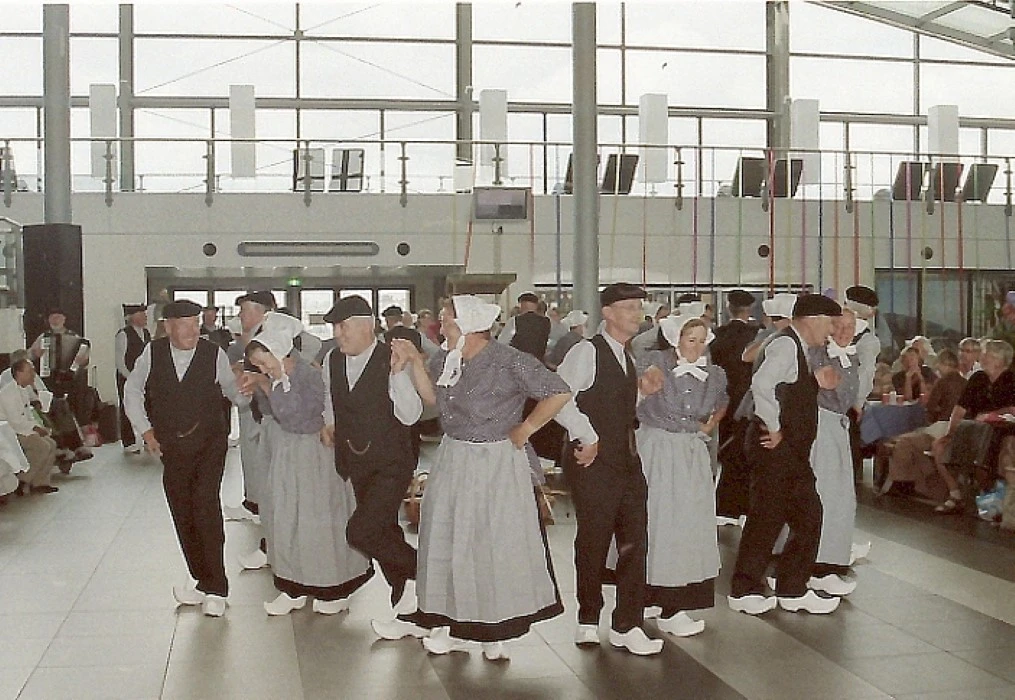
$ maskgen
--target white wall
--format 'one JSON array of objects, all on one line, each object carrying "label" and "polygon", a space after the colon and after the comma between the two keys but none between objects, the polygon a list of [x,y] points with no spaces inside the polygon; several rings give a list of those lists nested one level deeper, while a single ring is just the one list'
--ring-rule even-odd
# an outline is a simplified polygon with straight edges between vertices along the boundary
[{"label": "white wall", "polygon": [[[218,194],[208,207],[202,194],[122,194],[107,208],[102,194],[75,194],[72,219],[83,227],[85,334],[92,340],[99,390],[107,400],[114,395],[112,337],[122,321],[120,303],[146,300],[145,266],[205,267],[363,265],[464,265],[471,207],[470,195],[411,195],[404,209],[397,194],[316,195],[308,208],[299,194]],[[823,288],[873,282],[874,267],[959,268],[959,229],[963,268],[1010,269],[1011,253],[1003,206],[937,203],[931,215],[922,203],[857,202],[853,213],[846,213],[844,202],[776,201],[771,213],[762,210],[760,199],[685,199],[679,210],[673,198],[601,197],[600,226],[601,281],[643,281],[647,282],[713,285],[762,284],[769,282],[769,261],[758,256],[758,245],[773,245],[774,284],[809,283]],[[515,272],[519,278],[507,295],[511,297],[535,284],[555,281],[556,207],[553,196],[536,196],[534,223],[505,223],[500,237],[489,222],[475,224],[469,249],[467,272]],[[298,240],[376,241],[381,250],[372,258],[252,258],[239,256],[236,246],[243,241]],[[562,266],[565,283],[570,280],[573,255],[573,197],[560,197]],[[16,193],[11,209],[0,208],[0,214],[25,224],[43,221],[42,195]],[[201,253],[204,243],[215,243],[219,251],[212,259]],[[396,246],[405,240],[412,247],[409,256],[398,256]],[[497,238],[501,247],[501,270],[495,269]],[[919,256],[926,246],[935,252],[929,262]]]}]

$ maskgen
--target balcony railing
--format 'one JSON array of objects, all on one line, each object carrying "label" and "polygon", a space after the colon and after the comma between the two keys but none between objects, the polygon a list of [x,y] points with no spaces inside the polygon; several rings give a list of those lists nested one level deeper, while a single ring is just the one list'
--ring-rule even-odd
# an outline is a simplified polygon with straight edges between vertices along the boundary
[{"label": "balcony railing", "polygon": [[[404,207],[410,194],[464,192],[478,185],[522,186],[543,195],[570,193],[570,143],[546,141],[469,142],[470,160],[457,160],[461,143],[451,140],[346,140],[136,138],[132,139],[72,139],[72,187],[75,192],[102,192],[109,207],[121,192],[202,193],[210,207],[219,193],[293,193],[311,207],[315,197],[357,193],[398,193]],[[691,197],[741,197],[767,207],[773,198],[843,201],[848,212],[855,201],[900,200],[923,204],[931,211],[937,202],[982,202],[1006,205],[1006,214],[1012,214],[1012,156],[922,153],[892,151],[769,149],[750,147],[600,144],[598,174],[601,193],[674,198],[678,207]],[[20,193],[43,191],[43,139],[34,138],[0,139],[0,186],[4,206],[10,208]],[[258,164],[251,177],[233,176],[229,154],[234,143],[254,146]],[[647,156],[665,161],[655,182],[646,182],[643,176]],[[127,145],[134,155],[133,168],[123,169],[117,159]],[[131,182],[120,182],[122,172],[132,173]],[[92,169],[97,158],[103,164],[96,175]]]}]

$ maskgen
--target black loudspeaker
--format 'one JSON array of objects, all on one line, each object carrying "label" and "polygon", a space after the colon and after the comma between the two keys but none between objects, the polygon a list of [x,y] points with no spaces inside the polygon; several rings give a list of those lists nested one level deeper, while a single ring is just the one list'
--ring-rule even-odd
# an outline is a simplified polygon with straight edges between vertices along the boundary
[{"label": "black loudspeaker", "polygon": [[922,189],[925,170],[930,166],[921,162],[904,161],[899,163],[892,190],[892,197],[894,201],[918,200]]},{"label": "black loudspeaker", "polygon": [[733,195],[739,197],[761,197],[762,189],[767,178],[767,162],[765,158],[757,157],[739,157],[733,180]]},{"label": "black loudspeaker", "polygon": [[[639,158],[638,154],[609,154],[600,190],[604,194],[630,194]],[[618,156],[620,160],[620,170],[618,174]]]},{"label": "black loudspeaker", "polygon": [[84,316],[82,272],[82,231],[80,226],[69,224],[40,224],[23,226],[23,245],[25,305],[24,325],[27,343],[31,343],[47,326],[47,316],[50,310],[58,308],[66,315],[66,327],[84,335]]}]

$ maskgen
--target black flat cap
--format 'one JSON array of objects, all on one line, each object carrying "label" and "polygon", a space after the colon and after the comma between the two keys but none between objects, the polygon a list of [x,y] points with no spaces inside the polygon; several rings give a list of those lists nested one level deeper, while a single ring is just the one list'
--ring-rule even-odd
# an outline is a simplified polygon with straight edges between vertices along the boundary
[{"label": "black flat cap", "polygon": [[169,319],[186,318],[200,316],[202,309],[201,305],[189,300],[178,300],[166,304],[163,310],[163,319]]},{"label": "black flat cap", "polygon": [[756,300],[754,296],[748,292],[738,289],[730,291],[727,295],[728,302],[731,306],[740,308],[753,306]]},{"label": "black flat cap", "polygon": [[339,323],[351,317],[364,317],[373,318],[373,313],[370,304],[363,298],[357,295],[353,295],[340,300],[333,306],[323,318],[324,322],[335,324]]},{"label": "black flat cap", "polygon": [[528,291],[519,295],[517,299],[518,303],[528,302],[529,303],[539,303],[539,298],[534,292]]},{"label": "black flat cap", "polygon": [[600,302],[603,307],[611,305],[616,302],[629,299],[645,299],[647,296],[645,291],[639,286],[623,282],[621,283],[616,283],[606,286],[600,293]]},{"label": "black flat cap", "polygon": [[269,291],[262,290],[260,291],[250,291],[236,299],[236,305],[238,306],[244,302],[249,302],[256,303],[268,309],[275,309],[277,304],[274,295]]},{"label": "black flat cap", "polygon": [[402,308],[396,305],[392,305],[384,309],[382,313],[382,317],[402,317],[404,313]]},{"label": "black flat cap", "polygon": [[819,294],[804,294],[799,296],[794,305],[792,314],[794,318],[820,316],[841,316],[842,312],[841,308],[837,302]]},{"label": "black flat cap", "polygon": [[142,304],[124,304],[122,306],[124,315],[129,316],[141,312],[146,311],[146,306]]},{"label": "black flat cap", "polygon": [[846,300],[855,302],[872,307],[877,307],[879,303],[878,296],[874,290],[865,286],[858,285],[847,288],[846,292]]}]

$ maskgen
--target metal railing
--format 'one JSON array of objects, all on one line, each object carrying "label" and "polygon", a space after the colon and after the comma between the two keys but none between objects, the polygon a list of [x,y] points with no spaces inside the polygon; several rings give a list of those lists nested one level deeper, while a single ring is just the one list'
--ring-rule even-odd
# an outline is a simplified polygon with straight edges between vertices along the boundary
[{"label": "metal railing", "polygon": [[[349,177],[335,168],[335,153],[350,149],[363,151],[363,168],[354,192],[398,193],[404,207],[410,194],[465,192],[478,185],[528,186],[537,194],[567,194],[571,143],[552,141],[470,141],[471,161],[455,161],[459,142],[452,140],[153,138],[131,138],[136,160],[134,182],[120,183],[117,176],[117,155],[125,139],[77,139],[72,139],[72,165],[90,159],[92,143],[102,143],[104,170],[100,177],[72,172],[74,192],[102,192],[108,207],[124,192],[201,193],[210,207],[219,193],[294,193],[310,207],[316,197],[353,193],[334,184]],[[754,147],[605,143],[600,145],[600,171],[609,171],[614,181],[601,181],[603,194],[672,198],[680,209],[687,198],[731,196],[757,200],[766,209],[773,199],[789,198],[843,202],[849,212],[856,201],[903,199],[924,204],[931,213],[938,202],[969,201],[1004,204],[1009,217],[1012,211],[1012,155],[918,153],[903,151],[769,149]],[[10,208],[21,191],[43,191],[42,138],[9,138],[0,140],[0,189],[4,206]],[[255,144],[259,165],[253,177],[234,177],[229,169],[228,152],[233,143]],[[666,151],[666,176],[657,182],[644,182],[640,175],[647,153]],[[15,157],[35,150],[35,172],[16,172]],[[629,156],[641,156],[637,172],[628,166]],[[157,164],[146,172],[145,163]]]}]

